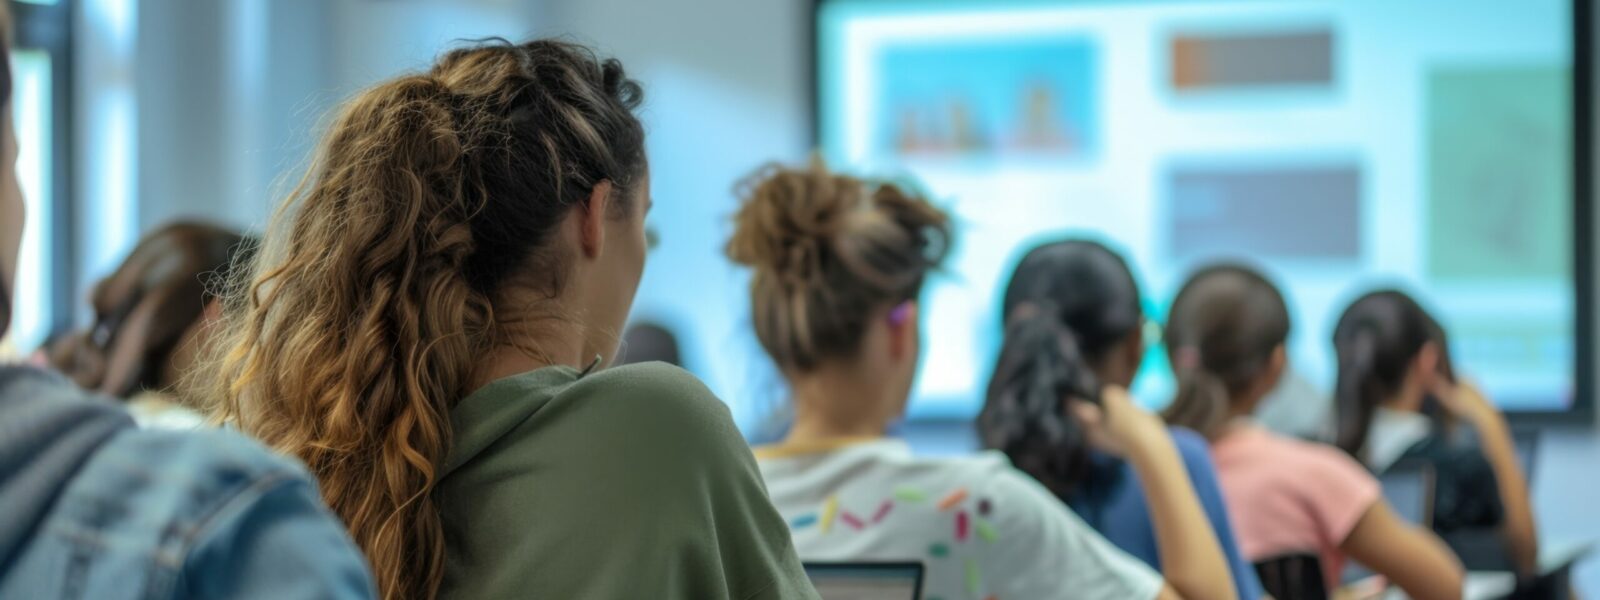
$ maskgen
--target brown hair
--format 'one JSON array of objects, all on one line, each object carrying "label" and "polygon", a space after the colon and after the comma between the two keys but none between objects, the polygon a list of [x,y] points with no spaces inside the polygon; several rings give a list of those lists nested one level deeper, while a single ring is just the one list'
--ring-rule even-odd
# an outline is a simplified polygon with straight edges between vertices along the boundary
[{"label": "brown hair", "polygon": [[72,378],[79,386],[124,399],[144,390],[163,390],[177,383],[164,375],[168,360],[186,332],[200,322],[208,300],[207,287],[211,279],[225,274],[236,253],[247,250],[246,238],[233,231],[201,223],[179,222],[157,229],[143,238],[114,272],[96,284],[90,299],[96,316],[89,329],[67,336],[52,346],[49,359],[58,370]]},{"label": "brown hair", "polygon": [[305,180],[281,209],[267,237],[253,282],[233,305],[228,349],[217,371],[223,416],[282,451],[300,457],[320,480],[323,495],[367,555],[384,598],[432,598],[443,577],[444,541],[438,508],[430,497],[451,442],[450,409],[475,386],[475,368],[491,349],[513,347],[537,356],[536,322],[563,315],[532,315],[543,308],[510,301],[513,288],[555,297],[570,266],[570,252],[547,241],[560,221],[604,182],[612,183],[613,205],[627,202],[646,171],[643,128],[634,113],[643,94],[615,59],[602,60],[581,45],[545,40],[516,44],[495,40],[448,52],[428,72],[387,80],[347,103],[331,128]]},{"label": "brown hair", "polygon": [[1277,287],[1255,270],[1240,265],[1220,265],[1204,269],[1191,276],[1172,303],[1164,339],[1178,382],[1178,393],[1162,416],[1171,424],[1187,427],[1212,439],[1221,431],[1234,398],[1247,391],[1268,366],[1274,352],[1286,342],[1290,329],[1290,320],[1285,300]]},{"label": "brown hair", "polygon": [[769,166],[752,177],[741,194],[743,202],[735,218],[735,230],[725,249],[729,259],[754,269],[751,289],[754,328],[760,342],[781,369],[807,372],[828,358],[850,357],[857,351],[873,312],[916,297],[928,271],[939,266],[948,250],[951,232],[948,216],[906,187],[831,173],[821,161],[813,160],[807,168],[791,169]]}]

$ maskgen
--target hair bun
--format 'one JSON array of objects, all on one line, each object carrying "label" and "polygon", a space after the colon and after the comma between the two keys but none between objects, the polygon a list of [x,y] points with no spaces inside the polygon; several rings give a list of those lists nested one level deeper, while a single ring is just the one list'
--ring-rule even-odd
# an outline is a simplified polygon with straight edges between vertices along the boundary
[{"label": "hair bun", "polygon": [[847,225],[849,214],[865,205],[865,186],[860,180],[831,173],[818,161],[813,161],[806,169],[791,169],[769,164],[741,185],[741,206],[735,216],[735,230],[727,245],[726,255],[736,263],[787,278],[806,279],[820,270],[823,255]]}]

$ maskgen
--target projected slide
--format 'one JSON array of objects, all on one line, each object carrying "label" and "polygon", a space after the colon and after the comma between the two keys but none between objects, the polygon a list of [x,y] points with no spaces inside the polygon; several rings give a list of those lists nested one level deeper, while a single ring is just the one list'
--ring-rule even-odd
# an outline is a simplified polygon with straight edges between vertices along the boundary
[{"label": "projected slide", "polygon": [[[1031,243],[1070,236],[1099,238],[1123,252],[1136,267],[1151,315],[1159,319],[1183,278],[1200,263],[1244,258],[1283,284],[1295,322],[1290,354],[1295,393],[1327,396],[1333,384],[1332,324],[1351,298],[1375,287],[1402,287],[1420,298],[1450,326],[1455,360],[1506,408],[1560,412],[1573,402],[1574,294],[1572,255],[1571,14],[1566,0],[1383,0],[1030,2],[827,0],[818,12],[819,112],[822,151],[834,164],[866,174],[915,177],[958,216],[961,232],[948,274],[931,283],[923,313],[929,317],[925,365],[911,409],[914,416],[963,417],[975,413],[1000,340],[998,297],[1016,260]],[[1174,388],[1160,348],[1152,348],[1134,392],[1149,406],[1163,406]]]}]

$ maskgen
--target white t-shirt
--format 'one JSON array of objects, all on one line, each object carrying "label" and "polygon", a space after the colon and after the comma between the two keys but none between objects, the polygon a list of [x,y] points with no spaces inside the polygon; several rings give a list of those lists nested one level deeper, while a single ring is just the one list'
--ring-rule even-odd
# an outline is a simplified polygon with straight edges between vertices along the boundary
[{"label": "white t-shirt", "polygon": [[771,446],[755,450],[773,502],[790,525],[795,545],[803,561],[917,561],[927,565],[923,597],[929,600],[1022,600],[1063,598],[1147,599],[1156,597],[1163,585],[1162,578],[1141,562],[1115,548],[1036,481],[1011,467],[1004,455],[990,451],[969,457],[916,458],[902,440],[870,439],[809,446]]}]

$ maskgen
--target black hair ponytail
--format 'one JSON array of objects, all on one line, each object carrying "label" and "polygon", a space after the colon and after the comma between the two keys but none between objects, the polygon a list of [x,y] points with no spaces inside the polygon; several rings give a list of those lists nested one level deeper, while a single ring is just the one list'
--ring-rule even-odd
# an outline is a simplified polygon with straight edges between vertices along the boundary
[{"label": "black hair ponytail", "polygon": [[[1333,342],[1338,358],[1339,370],[1334,398],[1338,417],[1336,437],[1337,446],[1358,459],[1366,443],[1376,409],[1401,387],[1415,358],[1428,342],[1435,341],[1443,347],[1443,328],[1413,299],[1400,291],[1384,290],[1363,295],[1346,309],[1335,328]],[[1448,364],[1448,355],[1441,358]]]},{"label": "black hair ponytail", "polygon": [[1376,333],[1370,329],[1364,328],[1353,333],[1348,341],[1336,346],[1338,370],[1335,393],[1336,421],[1336,445],[1352,456],[1357,456],[1366,443],[1381,395],[1374,373],[1378,342]]},{"label": "black hair ponytail", "polygon": [[1177,390],[1172,402],[1162,413],[1163,419],[1169,424],[1187,428],[1210,438],[1220,431],[1228,416],[1231,396],[1227,384],[1219,377],[1200,363],[1198,350],[1193,347],[1181,347],[1173,351]]},{"label": "black hair ponytail", "polygon": [[1068,398],[1100,404],[1100,384],[1074,333],[1061,324],[1052,306],[1032,306],[1016,311],[1006,329],[1002,350],[986,393],[986,403],[978,418],[978,430],[983,447],[1003,451],[1016,467],[1029,474],[1059,496],[1069,496],[1087,476],[1090,468],[1086,430],[1068,408]]}]

